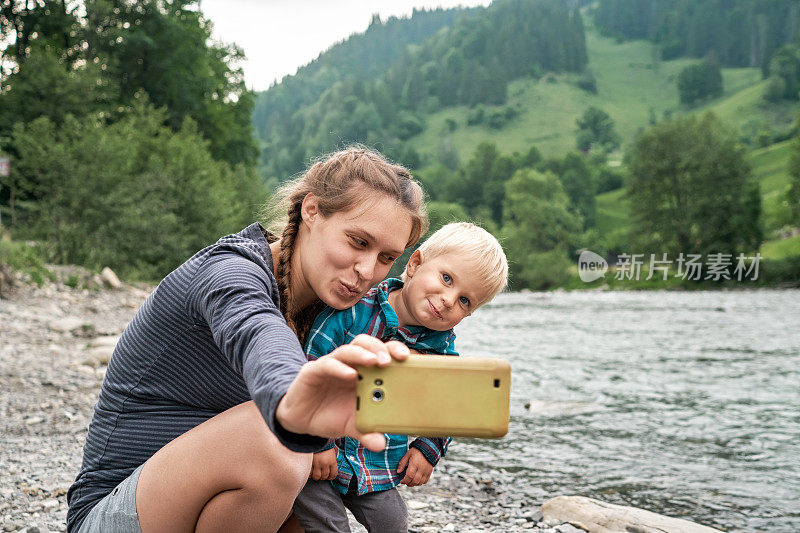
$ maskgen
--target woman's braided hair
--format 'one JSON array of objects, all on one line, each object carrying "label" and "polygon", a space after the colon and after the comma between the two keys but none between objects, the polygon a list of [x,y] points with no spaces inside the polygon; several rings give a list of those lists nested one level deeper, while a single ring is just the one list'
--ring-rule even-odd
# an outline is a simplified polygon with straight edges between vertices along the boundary
[{"label": "woman's braided hair", "polygon": [[321,300],[301,310],[292,306],[293,296],[290,282],[293,257],[297,235],[301,224],[301,208],[304,198],[311,193],[317,197],[319,211],[325,218],[335,213],[347,211],[364,202],[364,196],[370,192],[382,194],[394,199],[407,210],[412,222],[412,229],[406,247],[414,245],[427,230],[428,220],[425,212],[423,191],[406,168],[390,162],[379,153],[360,146],[354,146],[334,153],[314,163],[303,175],[280,188],[269,210],[270,214],[281,212],[286,213],[286,218],[283,222],[281,233],[280,253],[276,275],[280,296],[281,310],[289,326],[294,330],[301,342],[305,342],[315,317],[324,305]]}]

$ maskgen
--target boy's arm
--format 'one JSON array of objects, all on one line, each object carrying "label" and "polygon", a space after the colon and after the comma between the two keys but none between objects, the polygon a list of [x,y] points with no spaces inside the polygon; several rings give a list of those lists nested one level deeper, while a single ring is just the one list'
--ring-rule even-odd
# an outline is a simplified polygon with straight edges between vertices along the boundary
[{"label": "boy's arm", "polygon": [[397,473],[403,474],[403,479],[399,482],[410,487],[414,487],[426,484],[429,480],[438,459],[432,460],[433,456],[440,457],[444,454],[432,449],[441,446],[445,449],[451,438],[439,439],[418,438],[414,441],[398,464]]},{"label": "boy's arm", "polygon": [[311,472],[309,477],[314,480],[332,480],[336,478],[338,474],[338,447],[321,451],[313,454]]},{"label": "boy's arm", "polygon": [[412,441],[409,446],[419,450],[432,466],[435,466],[441,458],[445,456],[447,449],[453,437],[435,438],[419,437]]}]

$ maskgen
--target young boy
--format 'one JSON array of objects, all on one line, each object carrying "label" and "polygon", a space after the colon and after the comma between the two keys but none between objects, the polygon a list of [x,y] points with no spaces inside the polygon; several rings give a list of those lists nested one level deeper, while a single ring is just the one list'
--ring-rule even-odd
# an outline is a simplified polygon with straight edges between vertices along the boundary
[{"label": "young boy", "polygon": [[[305,348],[309,360],[316,359],[363,333],[387,340],[399,340],[418,352],[455,355],[453,327],[506,287],[508,267],[502,248],[495,238],[480,227],[467,223],[453,223],[440,228],[410,256],[401,280],[388,279],[369,291],[353,308],[339,311],[330,308],[318,315]],[[314,455],[310,479],[295,501],[294,512],[305,531],[350,532],[345,507],[371,532],[407,532],[407,509],[395,486],[402,483],[411,487],[426,484],[434,467],[447,450],[451,438],[417,438],[409,445],[407,436],[386,434],[387,446],[383,452],[370,452],[353,438],[338,439],[325,450]]]}]

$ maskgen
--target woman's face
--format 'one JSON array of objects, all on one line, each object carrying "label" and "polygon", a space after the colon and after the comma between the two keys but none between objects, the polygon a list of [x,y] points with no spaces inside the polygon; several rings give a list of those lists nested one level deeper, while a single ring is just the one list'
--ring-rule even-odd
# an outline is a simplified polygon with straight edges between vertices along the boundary
[{"label": "woman's face", "polygon": [[298,303],[302,302],[304,292],[311,301],[315,295],[326,304],[339,310],[351,307],[374,285],[385,278],[394,260],[402,254],[411,234],[412,222],[409,212],[388,196],[376,193],[366,193],[363,201],[352,209],[325,217],[319,212],[316,196],[309,194],[303,202],[302,213],[303,222],[299,230],[296,255],[299,251],[301,276],[297,278],[301,285],[294,292],[298,297]]}]

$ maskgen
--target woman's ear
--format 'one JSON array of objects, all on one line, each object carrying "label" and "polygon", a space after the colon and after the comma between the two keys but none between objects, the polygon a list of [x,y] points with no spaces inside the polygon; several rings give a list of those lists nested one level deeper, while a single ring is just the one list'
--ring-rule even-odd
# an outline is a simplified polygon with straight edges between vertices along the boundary
[{"label": "woman's ear", "polygon": [[413,252],[407,263],[406,270],[406,276],[409,278],[413,277],[416,271],[423,262],[423,252],[418,249]]},{"label": "woman's ear", "polygon": [[308,193],[303,200],[301,206],[301,217],[304,224],[309,225],[319,218],[320,214],[318,203],[318,198],[312,193]]}]

